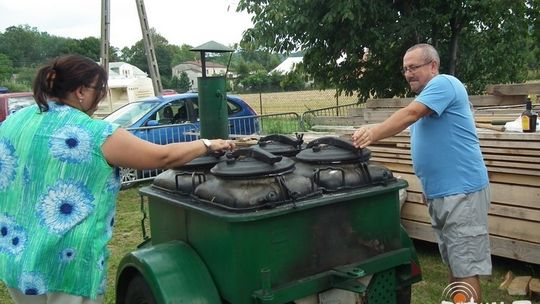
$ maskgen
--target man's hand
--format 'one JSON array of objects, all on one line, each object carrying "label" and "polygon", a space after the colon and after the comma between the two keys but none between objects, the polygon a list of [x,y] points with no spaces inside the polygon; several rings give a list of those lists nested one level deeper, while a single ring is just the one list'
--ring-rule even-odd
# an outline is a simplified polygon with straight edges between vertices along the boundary
[{"label": "man's hand", "polygon": [[371,129],[366,127],[361,127],[353,133],[352,137],[352,141],[353,145],[357,148],[364,148],[373,143],[373,133]]}]

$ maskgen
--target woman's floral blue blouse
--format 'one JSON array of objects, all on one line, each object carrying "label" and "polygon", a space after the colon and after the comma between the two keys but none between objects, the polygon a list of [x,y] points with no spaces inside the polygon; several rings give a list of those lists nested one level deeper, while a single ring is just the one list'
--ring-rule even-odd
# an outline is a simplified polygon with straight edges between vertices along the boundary
[{"label": "woman's floral blue blouse", "polygon": [[0,277],[10,288],[18,288],[23,294],[36,295],[52,292],[60,292],[94,299],[105,291],[108,252],[107,244],[112,236],[115,212],[115,203],[120,184],[118,170],[108,165],[101,151],[101,145],[118,127],[104,121],[92,119],[85,114],[68,106],[49,102],[50,110],[41,114],[36,106],[28,107],[10,116],[0,127]]}]

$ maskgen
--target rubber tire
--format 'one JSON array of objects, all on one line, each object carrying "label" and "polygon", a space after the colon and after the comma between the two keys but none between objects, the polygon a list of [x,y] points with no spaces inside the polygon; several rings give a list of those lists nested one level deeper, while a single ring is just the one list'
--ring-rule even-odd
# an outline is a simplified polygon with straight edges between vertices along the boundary
[{"label": "rubber tire", "polygon": [[396,303],[401,304],[409,304],[411,303],[411,299],[412,293],[411,285],[400,288],[399,287],[396,291]]},{"label": "rubber tire", "polygon": [[156,301],[149,286],[141,275],[136,275],[129,283],[126,292],[125,299],[124,303],[129,304],[156,304]]}]

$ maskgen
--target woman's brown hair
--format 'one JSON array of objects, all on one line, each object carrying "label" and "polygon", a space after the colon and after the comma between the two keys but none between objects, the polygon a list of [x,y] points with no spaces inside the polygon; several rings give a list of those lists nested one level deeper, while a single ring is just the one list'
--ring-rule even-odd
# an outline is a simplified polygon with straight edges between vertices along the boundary
[{"label": "woman's brown hair", "polygon": [[48,111],[49,107],[46,101],[50,98],[65,99],[69,93],[74,91],[81,86],[92,87],[96,92],[96,97],[91,106],[95,106],[106,96],[107,90],[107,73],[100,65],[88,58],[80,55],[64,55],[55,59],[38,70],[33,85],[33,89],[34,97],[41,111]]}]

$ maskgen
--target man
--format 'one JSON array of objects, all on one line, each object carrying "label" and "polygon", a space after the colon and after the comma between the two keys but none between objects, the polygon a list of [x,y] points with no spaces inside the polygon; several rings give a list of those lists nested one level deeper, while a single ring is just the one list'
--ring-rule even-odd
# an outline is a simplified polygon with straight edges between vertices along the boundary
[{"label": "man", "polygon": [[379,140],[395,135],[410,126],[413,167],[422,184],[425,202],[427,203],[433,227],[437,233],[439,248],[443,261],[449,266],[450,280],[474,289],[473,299],[479,303],[481,298],[479,275],[491,275],[491,260],[487,221],[487,214],[490,202],[490,195],[488,175],[481,153],[473,117],[465,87],[458,79],[450,75],[439,74],[440,59],[436,50],[430,44],[417,44],[406,51],[403,60],[403,73],[412,90],[419,95],[409,105],[395,112],[383,122],[370,128],[362,127],[355,131],[352,137],[353,143],[357,148],[363,148]]}]

